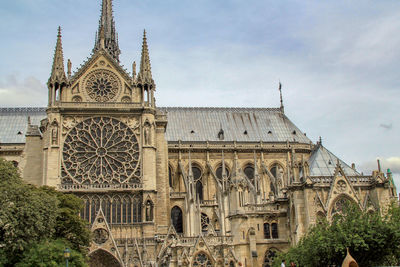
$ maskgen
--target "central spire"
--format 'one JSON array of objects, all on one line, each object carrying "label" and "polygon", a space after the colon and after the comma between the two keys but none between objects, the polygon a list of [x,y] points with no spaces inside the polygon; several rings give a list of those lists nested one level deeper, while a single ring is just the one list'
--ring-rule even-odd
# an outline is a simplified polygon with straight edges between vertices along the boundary
[{"label": "central spire", "polygon": [[96,36],[95,45],[93,50],[93,54],[101,49],[105,49],[118,63],[119,59],[120,52],[118,44],[118,37],[115,28],[115,24],[113,16],[112,5],[112,0],[102,0],[102,4],[101,15],[99,22],[99,26]]}]

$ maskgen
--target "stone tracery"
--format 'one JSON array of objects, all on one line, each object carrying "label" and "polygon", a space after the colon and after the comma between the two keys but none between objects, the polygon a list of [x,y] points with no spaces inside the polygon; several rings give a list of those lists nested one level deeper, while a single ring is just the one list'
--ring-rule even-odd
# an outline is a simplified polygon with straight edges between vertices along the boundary
[{"label": "stone tracery", "polygon": [[86,91],[90,98],[98,102],[107,102],[114,99],[117,95],[119,91],[119,81],[115,74],[107,70],[99,70],[89,75],[85,85]]},{"label": "stone tracery", "polygon": [[68,134],[64,142],[63,155],[63,161],[64,169],[63,176],[74,183],[82,184],[103,183],[113,184],[126,183],[137,183],[140,179],[140,171],[138,170],[139,154],[139,146],[136,136],[130,128],[124,123],[113,118],[105,117],[93,117],[85,120],[77,124]]}]

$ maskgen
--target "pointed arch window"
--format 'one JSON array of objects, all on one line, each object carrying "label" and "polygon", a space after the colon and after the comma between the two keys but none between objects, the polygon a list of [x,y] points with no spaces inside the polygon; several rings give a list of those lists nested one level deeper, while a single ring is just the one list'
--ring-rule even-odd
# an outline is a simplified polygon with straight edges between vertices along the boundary
[{"label": "pointed arch window", "polygon": [[209,217],[204,213],[201,213],[201,226],[202,232],[207,232],[209,227],[210,221]]},{"label": "pointed arch window", "polygon": [[182,211],[178,206],[174,206],[171,211],[171,218],[172,224],[174,227],[176,232],[179,233],[183,233],[183,220]]},{"label": "pointed arch window", "polygon": [[263,267],[270,267],[274,266],[272,265],[275,258],[277,254],[277,253],[276,249],[270,249],[265,252]]},{"label": "pointed arch window", "polygon": [[243,169],[245,170],[243,170],[248,179],[252,182],[254,181],[254,166],[252,165],[248,165]]},{"label": "pointed arch window", "polygon": [[196,166],[193,166],[192,169],[193,177],[195,185],[196,192],[196,196],[198,197],[200,202],[203,202],[203,188],[202,177],[202,173],[200,168]]},{"label": "pointed arch window", "polygon": [[264,238],[266,239],[270,239],[271,237],[271,233],[270,224],[268,223],[264,223]]},{"label": "pointed arch window", "polygon": [[[223,168],[222,167],[222,163],[216,170],[216,175],[217,177],[220,182],[223,180],[222,173]],[[224,179],[229,179],[230,175],[229,169],[226,167],[225,166],[225,170],[226,178]]]},{"label": "pointed arch window", "polygon": [[278,224],[276,223],[272,223],[271,226],[271,235],[273,239],[277,239],[279,238],[278,233]]}]

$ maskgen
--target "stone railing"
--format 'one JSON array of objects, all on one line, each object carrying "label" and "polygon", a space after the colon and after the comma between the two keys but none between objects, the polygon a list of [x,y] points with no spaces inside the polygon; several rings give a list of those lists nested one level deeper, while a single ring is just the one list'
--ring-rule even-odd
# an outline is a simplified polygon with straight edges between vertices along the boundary
[{"label": "stone railing", "polygon": [[95,108],[93,109],[102,108],[115,108],[120,108],[124,109],[135,108],[140,108],[148,106],[148,105],[140,103],[124,102],[57,102],[56,101],[55,106],[62,108]]},{"label": "stone railing", "polygon": [[[373,177],[371,176],[348,176],[348,180],[349,179],[351,183],[356,184],[362,183],[363,184],[367,184],[373,182]],[[331,184],[333,180],[333,177],[331,176],[319,176],[317,177],[311,177],[311,180],[316,183],[320,183]]]},{"label": "stone railing", "polygon": [[62,191],[88,191],[93,190],[97,191],[102,190],[106,191],[109,190],[129,190],[142,189],[143,185],[141,184],[135,183],[137,184],[63,184],[59,185],[59,189]]}]

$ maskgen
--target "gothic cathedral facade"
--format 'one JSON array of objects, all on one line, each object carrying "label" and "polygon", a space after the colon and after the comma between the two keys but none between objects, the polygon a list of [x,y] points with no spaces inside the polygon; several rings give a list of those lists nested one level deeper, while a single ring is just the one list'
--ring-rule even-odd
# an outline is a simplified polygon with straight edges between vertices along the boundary
[{"label": "gothic cathedral facade", "polygon": [[277,251],[284,251],[297,242],[307,229],[321,218],[330,218],[340,211],[345,201],[352,201],[367,211],[382,211],[396,195],[391,173],[384,173],[379,169],[370,175],[364,175],[342,161],[322,145],[321,140],[314,143],[286,117],[283,107],[275,108],[185,108],[157,107],[154,94],[156,86],[152,76],[147,38],[144,31],[141,58],[138,74],[134,62],[131,74],[121,67],[119,60],[120,53],[112,10],[111,0],[102,0],[102,11],[93,52],[87,61],[73,74],[70,60],[65,73],[61,36],[59,29],[51,74],[48,83],[48,106],[44,108],[0,108],[0,126],[9,129],[0,133],[0,155],[18,165],[25,180],[31,184],[53,186],[64,192],[76,194],[86,203],[80,215],[90,222],[93,238],[89,253],[91,266],[147,266],[194,267],[229,266],[268,267]]}]

